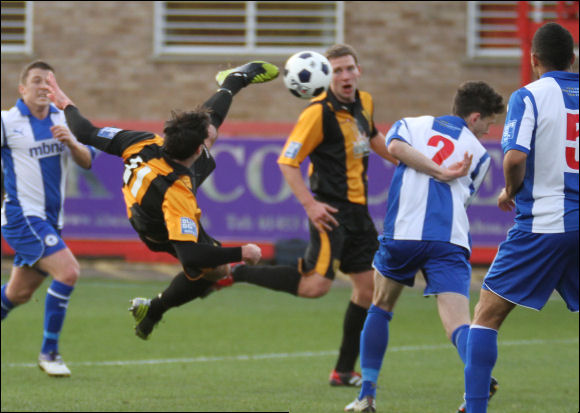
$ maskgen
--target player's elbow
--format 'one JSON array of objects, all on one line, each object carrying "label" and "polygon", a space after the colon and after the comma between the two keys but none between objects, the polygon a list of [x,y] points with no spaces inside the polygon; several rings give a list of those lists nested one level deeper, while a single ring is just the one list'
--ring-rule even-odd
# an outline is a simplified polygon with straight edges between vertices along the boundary
[{"label": "player's elbow", "polygon": [[390,143],[389,143],[387,147],[388,151],[396,160],[400,160],[401,157],[405,150],[406,146],[408,146],[408,144],[398,139],[392,139]]}]

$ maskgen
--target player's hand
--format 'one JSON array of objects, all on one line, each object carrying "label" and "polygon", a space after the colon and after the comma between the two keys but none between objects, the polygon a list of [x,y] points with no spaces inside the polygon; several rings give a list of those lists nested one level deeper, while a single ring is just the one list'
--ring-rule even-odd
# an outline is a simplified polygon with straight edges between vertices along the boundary
[{"label": "player's hand", "polygon": [[508,195],[506,190],[507,189],[503,188],[498,197],[498,199],[497,204],[500,209],[505,212],[509,212],[513,210],[515,207],[515,203],[513,198]]},{"label": "player's hand", "polygon": [[469,173],[473,158],[473,155],[469,155],[468,152],[465,152],[463,160],[455,163],[451,165],[447,168],[444,168],[443,175],[441,181],[449,181],[465,176]]},{"label": "player's hand", "polygon": [[339,211],[335,208],[325,203],[319,202],[315,200],[304,208],[310,220],[319,232],[324,232],[331,231],[335,227],[339,225],[338,221],[334,218],[333,214]]},{"label": "player's hand", "polygon": [[70,147],[76,143],[76,138],[72,134],[68,128],[62,125],[53,125],[50,129],[53,136],[56,139],[60,142],[65,144],[66,146]]},{"label": "player's hand", "polygon": [[257,264],[261,258],[261,248],[254,244],[247,244],[242,246],[242,259],[246,264],[253,265]]},{"label": "player's hand", "polygon": [[49,91],[48,95],[47,95],[49,99],[53,102],[58,109],[63,110],[69,105],[73,105],[74,104],[64,93],[60,88],[57,83],[53,73],[49,72],[47,76],[47,83]]}]

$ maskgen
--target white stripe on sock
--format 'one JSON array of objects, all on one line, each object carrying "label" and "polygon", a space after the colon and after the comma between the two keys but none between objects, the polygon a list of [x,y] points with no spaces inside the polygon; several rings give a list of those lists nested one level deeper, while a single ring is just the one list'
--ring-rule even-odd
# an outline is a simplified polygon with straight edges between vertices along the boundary
[{"label": "white stripe on sock", "polygon": [[70,299],[70,296],[65,296],[60,294],[56,292],[50,288],[48,288],[47,293],[59,299],[67,301]]}]

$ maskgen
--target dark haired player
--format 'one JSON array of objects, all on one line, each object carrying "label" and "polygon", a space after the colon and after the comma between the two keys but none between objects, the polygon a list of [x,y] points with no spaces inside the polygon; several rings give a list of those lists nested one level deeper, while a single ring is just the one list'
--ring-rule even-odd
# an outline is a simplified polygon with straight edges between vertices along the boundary
[{"label": "dark haired player", "polygon": [[456,348],[461,360],[466,363],[466,343],[470,320],[469,291],[471,277],[469,224],[466,208],[472,201],[489,168],[491,158],[479,140],[487,133],[489,127],[505,109],[503,98],[484,82],[466,82],[459,87],[454,99],[452,116],[403,118],[395,123],[387,133],[386,142],[390,153],[400,162],[393,176],[389,190],[383,234],[379,238],[380,246],[374,257],[374,296],[361,335],[361,350],[362,388],[357,398],[345,407],[346,411],[375,412],[376,386],[389,340],[389,328],[397,301],[405,286],[413,286],[417,272],[421,270],[426,281],[425,296],[435,296],[441,321],[448,338]]},{"label": "dark haired player", "polygon": [[465,368],[466,407],[459,408],[470,413],[482,413],[487,411],[490,377],[498,355],[497,337],[500,326],[516,305],[541,310],[555,289],[561,295],[570,311],[579,312],[579,163],[578,159],[579,75],[569,71],[575,59],[573,37],[567,30],[555,23],[547,23],[537,30],[532,40],[531,67],[539,79],[514,92],[510,99],[502,138],[504,175],[506,184],[498,198],[498,207],[504,211],[516,210],[515,225],[509,230],[506,240],[500,244],[497,254],[484,280],[467,341],[467,362]]},{"label": "dark haired player", "polygon": [[165,123],[164,138],[152,133],[123,130],[109,127],[97,128],[82,116],[71,100],[60,90],[53,76],[49,76],[50,99],[65,112],[67,122],[80,141],[123,159],[125,167],[123,178],[123,192],[130,222],[144,243],[153,251],[167,252],[179,259],[183,269],[172,281],[167,289],[151,300],[142,298],[133,299],[130,310],[136,321],[135,333],[145,340],[167,310],[208,294],[214,287],[216,281],[229,274],[229,263],[243,261],[249,264],[256,264],[261,256],[260,248],[253,244],[232,248],[224,248],[204,231],[200,220],[201,212],[196,199],[196,190],[215,167],[215,162],[208,150],[217,138],[217,130],[224,120],[235,94],[248,84],[267,82],[277,77],[279,68],[267,62],[251,62],[243,66],[218,73],[217,80],[220,88],[205,104],[192,112],[172,113],[172,118]]}]

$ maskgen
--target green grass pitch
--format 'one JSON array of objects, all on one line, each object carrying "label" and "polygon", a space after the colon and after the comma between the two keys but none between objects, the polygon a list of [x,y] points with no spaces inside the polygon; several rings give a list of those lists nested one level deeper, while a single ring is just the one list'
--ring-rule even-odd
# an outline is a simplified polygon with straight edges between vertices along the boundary
[{"label": "green grass pitch", "polygon": [[[39,289],[30,303],[13,311],[1,326],[1,411],[247,411],[338,412],[358,394],[353,388],[333,388],[328,385],[328,375],[334,364],[341,334],[342,319],[350,293],[350,288],[335,286],[327,296],[314,300],[302,299],[248,285],[237,285],[170,311],[148,341],[142,341],[134,336],[132,319],[127,310],[130,298],[137,296],[151,297],[165,288],[167,282],[118,280],[102,278],[80,279],[71,301],[61,340],[61,353],[72,371],[72,377],[64,379],[47,378],[35,364],[41,341],[45,285]],[[577,314],[569,314],[560,298],[553,298],[541,312],[516,308],[501,328],[499,339],[499,357],[494,374],[501,388],[490,404],[489,412],[577,412],[579,404],[579,327]],[[439,320],[433,298],[423,298],[419,289],[406,289],[398,305],[390,330],[390,341],[379,382],[377,405],[379,412],[455,412],[463,394],[463,369],[457,353],[445,336]]]}]

